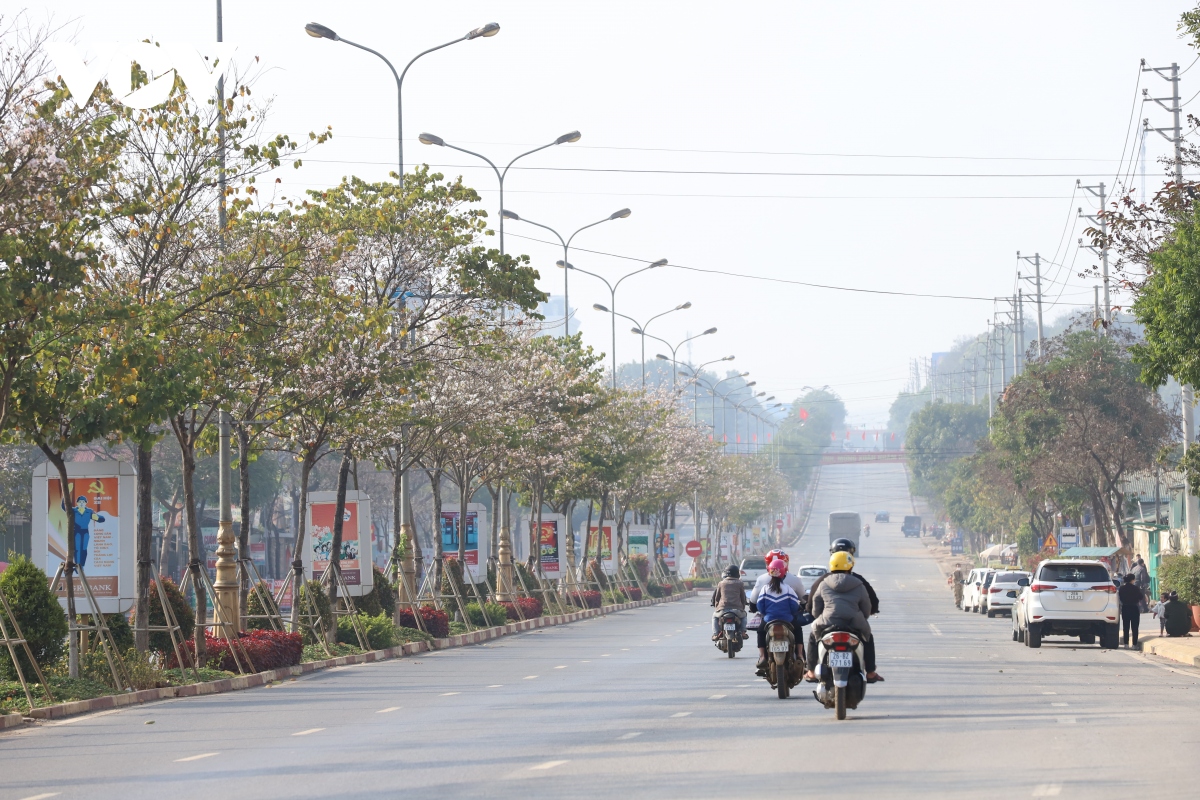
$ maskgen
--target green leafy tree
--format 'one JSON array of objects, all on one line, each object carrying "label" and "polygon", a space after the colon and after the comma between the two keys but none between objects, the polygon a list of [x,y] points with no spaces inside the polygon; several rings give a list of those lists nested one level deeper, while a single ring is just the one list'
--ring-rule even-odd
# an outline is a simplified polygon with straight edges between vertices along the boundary
[{"label": "green leafy tree", "polygon": [[[61,658],[68,629],[67,620],[58,599],[50,589],[48,577],[27,558],[18,555],[0,577],[0,589],[9,605],[36,661],[44,670]],[[7,679],[16,679],[16,672],[6,648],[0,648],[0,674]],[[22,647],[15,647],[23,675],[28,679],[35,675]]]}]

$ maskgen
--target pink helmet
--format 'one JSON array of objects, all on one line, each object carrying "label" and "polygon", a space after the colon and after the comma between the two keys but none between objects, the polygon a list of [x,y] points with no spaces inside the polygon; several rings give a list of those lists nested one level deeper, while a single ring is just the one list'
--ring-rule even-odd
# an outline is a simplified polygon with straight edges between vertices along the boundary
[{"label": "pink helmet", "polygon": [[768,572],[773,577],[784,577],[787,575],[788,565],[784,560],[778,558],[771,561],[768,566]]}]

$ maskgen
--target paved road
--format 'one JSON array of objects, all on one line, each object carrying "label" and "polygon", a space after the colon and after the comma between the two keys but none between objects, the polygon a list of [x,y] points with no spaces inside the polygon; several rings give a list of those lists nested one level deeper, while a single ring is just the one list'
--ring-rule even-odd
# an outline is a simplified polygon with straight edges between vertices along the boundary
[{"label": "paved road", "polygon": [[[754,673],[751,656],[728,660],[710,644],[706,597],[510,637],[488,645],[318,673],[280,687],[164,702],[0,735],[0,798],[275,798],[377,797],[409,790],[423,797],[746,797],[783,792],[788,796],[1129,797],[1151,787],[1161,796],[1191,796],[1196,787],[1187,766],[1152,774],[1146,768],[1191,756],[1200,701],[1200,673],[1165,666],[1138,655],[1051,643],[1034,652],[1009,641],[1009,621],[959,613],[922,543],[900,537],[899,523],[874,524],[859,565],[880,592],[884,613],[874,621],[885,683],[871,687],[864,704],[841,723],[802,691],[781,702]],[[898,465],[844,465],[826,469],[809,533],[792,549],[792,564],[823,561],[827,547],[823,519],[830,510],[891,511],[898,520],[908,506],[903,474]]]}]

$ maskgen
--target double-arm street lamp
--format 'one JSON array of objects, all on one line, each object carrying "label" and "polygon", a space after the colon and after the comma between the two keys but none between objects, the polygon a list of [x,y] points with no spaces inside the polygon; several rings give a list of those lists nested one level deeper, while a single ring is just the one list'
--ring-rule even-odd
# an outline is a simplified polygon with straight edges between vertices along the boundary
[{"label": "double-arm street lamp", "polygon": [[[712,327],[699,334],[685,338],[677,344],[673,346],[666,340],[650,334],[643,334],[666,345],[671,350],[671,356],[669,357],[664,354],[656,354],[655,359],[667,361],[672,364],[672,388],[675,389],[677,380],[677,351],[683,344],[706,335],[711,335],[717,333],[717,327]],[[729,359],[717,359],[719,361]]]},{"label": "double-arm street lamp", "polygon": [[641,338],[641,381],[642,389],[645,390],[645,340],[646,336],[645,328],[656,319],[676,311],[690,309],[692,303],[688,301],[651,317],[644,325],[639,323],[635,318],[613,311],[600,304],[592,304],[595,310],[612,314],[633,322],[634,326],[630,331]]},{"label": "double-arm street lamp", "polygon": [[504,207],[504,184],[507,173],[514,163],[522,158],[545,149],[566,143],[573,143],[581,140],[581,133],[577,131],[571,131],[558,137],[553,141],[516,156],[502,170],[491,160],[482,154],[451,144],[440,137],[430,133],[421,133],[418,138],[422,144],[446,147],[478,158],[486,162],[493,170],[498,178],[499,186],[499,207],[501,211],[499,225],[500,250],[501,255],[505,255],[504,228],[505,215],[503,211]]},{"label": "double-arm street lamp", "polygon": [[[733,406],[735,429],[735,454],[740,454],[739,428],[738,413],[743,406],[749,403],[757,403],[759,398],[765,395],[767,392],[758,392],[742,400]],[[747,430],[747,436],[749,440],[749,421],[748,419]],[[747,387],[754,385],[757,382],[750,382]],[[747,442],[747,452],[749,452],[749,442]]]},{"label": "double-arm street lamp", "polygon": [[[718,395],[717,388],[723,383],[727,381],[748,376],[749,372],[742,372],[727,377],[715,382],[710,389],[712,398],[711,417],[713,424],[713,434],[714,442],[716,432],[715,421],[716,419],[715,414],[716,398]],[[725,411],[727,394],[722,394],[722,433],[727,445],[727,428],[725,424]],[[743,388],[748,388],[756,384],[754,381],[744,384]]]},{"label": "double-arm street lamp", "polygon": [[402,188],[404,167],[403,144],[402,85],[408,70],[416,60],[428,54],[460,42],[483,38],[489,38],[499,33],[500,25],[494,22],[475,28],[463,36],[419,53],[410,60],[402,72],[398,73],[388,58],[377,51],[361,44],[342,38],[327,26],[314,22],[306,25],[305,30],[310,36],[344,43],[377,56],[388,66],[395,78],[397,93],[398,149],[398,173]]},{"label": "double-arm street lamp", "polygon": [[[709,365],[726,361],[731,361],[735,359],[735,355],[730,355],[725,357],[706,362],[696,367],[686,364],[682,364],[672,359],[672,367],[683,367],[693,371],[690,375],[685,372],[685,375],[693,385],[693,398],[694,424],[698,424],[698,386],[702,379],[701,375],[701,371]],[[663,358],[660,354],[658,357]]]},{"label": "double-arm street lamp", "polygon": [[[596,222],[591,223],[578,229],[570,236],[565,239],[554,229],[546,225],[519,217],[515,212],[505,209],[501,211],[502,219],[510,219],[514,221],[522,221],[549,231],[558,238],[563,248],[563,263],[569,263],[569,246],[574,237],[582,231],[608,221],[627,218],[631,215],[631,209],[623,208]],[[563,337],[569,336],[569,270],[564,270],[564,301],[563,324]]]},{"label": "double-arm street lamp", "polygon": [[[622,276],[615,284],[611,284],[608,280],[597,274],[578,268],[566,261],[557,261],[556,265],[567,270],[573,270],[596,278],[602,281],[610,289],[610,308],[601,307],[604,311],[615,310],[615,294],[621,283],[628,278],[651,269],[662,267],[668,265],[668,259],[662,258],[642,268]],[[615,324],[616,314],[612,314],[611,339],[611,348],[612,372],[611,385],[615,390],[617,375],[617,359],[615,345]]]}]

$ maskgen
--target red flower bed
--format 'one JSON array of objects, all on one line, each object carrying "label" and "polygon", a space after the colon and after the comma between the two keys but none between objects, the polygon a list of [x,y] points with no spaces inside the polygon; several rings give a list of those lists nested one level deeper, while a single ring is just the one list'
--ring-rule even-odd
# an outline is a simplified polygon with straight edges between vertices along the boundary
[{"label": "red flower bed", "polygon": [[602,599],[600,591],[592,590],[588,590],[581,592],[574,592],[570,594],[570,598],[573,604],[585,608],[600,608]]},{"label": "red flower bed", "polygon": [[[449,634],[449,621],[447,613],[430,605],[424,605],[419,608],[419,613],[424,626],[424,630],[436,638],[447,638]],[[415,620],[411,609],[400,609],[397,618],[397,624],[401,627],[420,629]]]},{"label": "red flower bed", "polygon": [[695,588],[692,580],[685,580],[683,582],[687,590],[692,590]]},{"label": "red flower bed", "polygon": [[639,601],[643,599],[643,594],[641,589],[637,587],[632,587],[625,590],[625,594],[629,597],[631,601]]},{"label": "red flower bed", "polygon": [[674,586],[668,583],[659,584],[662,592],[662,596],[665,597],[672,595],[674,590]]},{"label": "red flower bed", "polygon": [[541,616],[543,612],[542,603],[540,599],[531,597],[522,597],[516,599],[516,605],[508,601],[502,601],[501,605],[505,607],[507,618],[512,621],[519,621],[521,618],[518,614],[516,606],[519,606],[521,611],[526,619],[536,618]]},{"label": "red flower bed", "polygon": [[[237,641],[237,654],[246,669],[253,671],[263,671],[298,665],[302,656],[303,643],[301,634],[267,630],[255,630],[242,633]],[[223,639],[217,639],[205,634],[207,660],[203,666],[234,672],[238,672],[238,664],[230,650],[230,643]],[[192,656],[195,651],[194,639],[185,641],[184,646]],[[173,654],[166,665],[172,669],[179,666]],[[249,656],[250,664],[245,664],[245,656]]]}]

